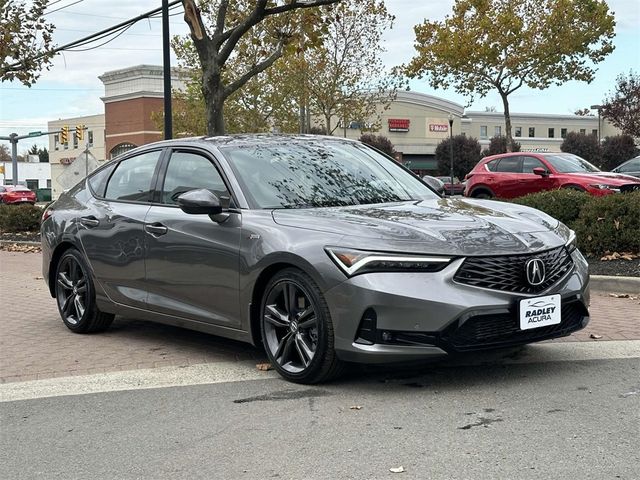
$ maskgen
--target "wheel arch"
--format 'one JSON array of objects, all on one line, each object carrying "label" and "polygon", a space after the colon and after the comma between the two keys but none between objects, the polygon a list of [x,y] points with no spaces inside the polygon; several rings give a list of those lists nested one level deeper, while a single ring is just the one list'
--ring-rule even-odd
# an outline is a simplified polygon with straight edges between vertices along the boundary
[{"label": "wheel arch", "polygon": [[483,192],[487,193],[493,197],[496,197],[495,193],[491,190],[491,188],[483,184],[479,184],[481,185],[474,186],[469,193],[469,197],[473,198],[479,193]]},{"label": "wheel arch", "polygon": [[72,242],[66,241],[62,242],[56,246],[52,254],[49,266],[48,275],[48,285],[51,297],[55,298],[56,267],[59,260],[65,252],[72,248],[78,248]]}]

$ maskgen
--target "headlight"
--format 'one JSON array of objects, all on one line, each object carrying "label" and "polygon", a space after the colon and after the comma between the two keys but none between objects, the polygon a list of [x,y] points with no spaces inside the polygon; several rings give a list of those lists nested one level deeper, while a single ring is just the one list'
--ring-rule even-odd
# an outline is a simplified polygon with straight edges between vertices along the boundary
[{"label": "headlight", "polygon": [[571,253],[575,250],[577,249],[577,240],[575,232],[571,230],[570,229],[569,238],[566,243],[566,247],[569,253]]},{"label": "headlight", "polygon": [[600,190],[609,190],[615,192],[620,192],[620,188],[616,186],[604,184],[590,184],[590,187]]},{"label": "headlight", "polygon": [[443,270],[452,259],[451,257],[429,256],[406,254],[398,254],[382,252],[376,252],[342,248],[338,247],[326,247],[325,249],[330,258],[349,276],[365,273],[378,272],[433,272]]}]

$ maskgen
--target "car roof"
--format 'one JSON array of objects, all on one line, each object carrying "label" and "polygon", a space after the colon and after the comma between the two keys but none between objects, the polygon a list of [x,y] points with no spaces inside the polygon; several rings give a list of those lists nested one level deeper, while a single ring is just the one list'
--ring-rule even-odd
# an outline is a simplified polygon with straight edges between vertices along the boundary
[{"label": "car roof", "polygon": [[153,144],[144,145],[148,147],[149,145],[168,146],[175,144],[196,144],[219,147],[232,146],[240,146],[260,144],[276,144],[296,142],[306,143],[304,142],[314,141],[322,143],[326,142],[357,143],[357,141],[342,137],[338,137],[322,135],[258,133],[260,134],[239,134],[215,136],[205,136],[182,138],[157,142]]}]

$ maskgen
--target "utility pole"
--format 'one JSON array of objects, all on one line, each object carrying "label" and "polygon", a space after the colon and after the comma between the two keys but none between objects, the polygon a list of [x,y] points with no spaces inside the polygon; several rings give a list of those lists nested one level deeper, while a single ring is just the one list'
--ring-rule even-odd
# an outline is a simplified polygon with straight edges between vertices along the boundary
[{"label": "utility pole", "polygon": [[[59,129],[58,131],[44,132],[37,131],[35,132],[31,132],[26,135],[19,135],[16,133],[12,133],[8,136],[0,136],[0,140],[5,140],[11,142],[12,170],[12,183],[14,186],[18,184],[18,176],[17,153],[17,147],[18,141],[26,138],[30,138],[42,136],[52,134],[60,133]],[[6,178],[6,172],[5,174],[5,180]]]},{"label": "utility pole", "polygon": [[450,147],[450,190],[449,195],[453,196],[454,172],[454,167],[453,144],[453,135],[452,128],[453,130],[454,117],[450,113],[448,120],[449,125],[450,141],[449,143]]},{"label": "utility pole", "polygon": [[162,0],[163,49],[163,53],[164,107],[164,127],[165,139],[172,139],[172,113],[171,90],[171,76],[170,53],[169,30],[169,12],[168,8],[169,4],[168,0]]}]

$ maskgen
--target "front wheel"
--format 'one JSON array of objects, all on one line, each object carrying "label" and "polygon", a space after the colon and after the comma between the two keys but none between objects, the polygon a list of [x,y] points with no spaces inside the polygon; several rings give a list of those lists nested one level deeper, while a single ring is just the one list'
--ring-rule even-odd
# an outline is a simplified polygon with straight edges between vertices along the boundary
[{"label": "front wheel", "polygon": [[114,315],[102,312],[96,306],[94,286],[88,268],[80,252],[73,248],[66,251],[59,259],[56,270],[55,291],[58,308],[61,317],[66,326],[72,331],[78,333],[86,333],[95,332],[107,329],[114,319]]},{"label": "front wheel", "polygon": [[270,280],[265,289],[261,303],[260,320],[263,343],[269,359],[274,367],[283,378],[296,383],[310,384],[326,381],[337,376],[342,368],[342,362],[337,358],[334,348],[334,334],[329,309],[320,290],[311,277],[301,271],[292,268],[280,271]]}]

